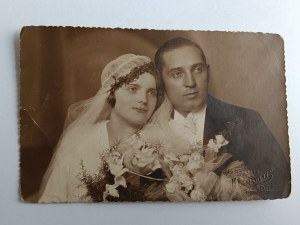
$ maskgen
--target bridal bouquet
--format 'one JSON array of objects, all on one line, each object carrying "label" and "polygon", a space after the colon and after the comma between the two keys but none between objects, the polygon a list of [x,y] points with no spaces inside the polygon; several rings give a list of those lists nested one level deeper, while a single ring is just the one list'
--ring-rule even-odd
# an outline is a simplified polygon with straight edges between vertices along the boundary
[{"label": "bridal bouquet", "polygon": [[102,201],[204,201],[227,200],[244,200],[259,199],[254,186],[250,181],[253,176],[252,172],[248,169],[242,161],[234,161],[224,168],[223,164],[231,158],[230,154],[219,150],[228,146],[228,141],[221,135],[216,135],[215,138],[210,140],[208,144],[203,146],[202,143],[197,143],[186,150],[185,153],[178,155],[171,153],[164,153],[164,149],[162,144],[150,144],[145,142],[135,145],[117,144],[101,154],[101,164],[99,168],[99,173],[94,175],[87,174],[82,163],[82,170],[81,181],[86,185],[87,191],[85,197],[97,202]]}]

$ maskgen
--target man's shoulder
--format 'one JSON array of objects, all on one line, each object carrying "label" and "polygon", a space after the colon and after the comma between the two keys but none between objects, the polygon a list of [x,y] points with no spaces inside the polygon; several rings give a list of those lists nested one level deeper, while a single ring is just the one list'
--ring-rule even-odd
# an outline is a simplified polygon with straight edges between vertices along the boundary
[{"label": "man's shoulder", "polygon": [[207,105],[207,109],[208,113],[215,117],[226,117],[240,119],[238,118],[243,119],[247,118],[251,119],[261,119],[261,117],[259,113],[252,109],[247,108],[231,104],[211,96],[209,96],[208,99]]}]

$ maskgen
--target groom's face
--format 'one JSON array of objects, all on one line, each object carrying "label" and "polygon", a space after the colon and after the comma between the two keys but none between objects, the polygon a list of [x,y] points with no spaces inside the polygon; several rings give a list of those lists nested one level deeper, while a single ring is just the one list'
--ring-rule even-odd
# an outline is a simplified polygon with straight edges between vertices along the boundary
[{"label": "groom's face", "polygon": [[166,92],[175,110],[185,116],[190,112],[195,112],[201,110],[206,104],[208,88],[208,73],[207,66],[204,60],[200,51],[197,47],[193,46],[185,46],[170,50],[164,53],[161,58],[162,66],[162,75],[165,86]]}]

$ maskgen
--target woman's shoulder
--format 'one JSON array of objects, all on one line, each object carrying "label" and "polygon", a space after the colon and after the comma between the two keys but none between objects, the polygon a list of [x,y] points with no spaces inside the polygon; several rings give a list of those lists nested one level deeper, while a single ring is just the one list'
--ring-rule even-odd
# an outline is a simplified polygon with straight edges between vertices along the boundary
[{"label": "woman's shoulder", "polygon": [[[101,121],[95,124],[91,125],[90,125],[79,131],[77,135],[73,136],[72,140],[68,140],[69,143],[70,141],[70,146],[64,144],[60,146],[58,150],[62,152],[61,158],[84,158],[94,154],[98,154],[99,153],[103,150],[108,147],[109,144],[107,130],[106,125],[108,121]],[[65,151],[61,149],[60,148],[66,148]]]}]

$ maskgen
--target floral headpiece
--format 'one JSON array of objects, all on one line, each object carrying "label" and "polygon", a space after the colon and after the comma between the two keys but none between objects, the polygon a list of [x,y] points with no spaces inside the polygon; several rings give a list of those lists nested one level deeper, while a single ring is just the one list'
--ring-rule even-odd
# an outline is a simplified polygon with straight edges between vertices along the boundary
[{"label": "floral headpiece", "polygon": [[123,86],[124,84],[126,85],[130,83],[130,82],[139,78],[139,76],[143,74],[144,73],[156,74],[156,70],[154,64],[151,62],[150,62],[143,65],[135,67],[130,71],[127,75],[119,77],[118,80],[114,75],[113,77],[115,80],[115,82],[111,85],[110,92],[113,93],[119,88]]}]

